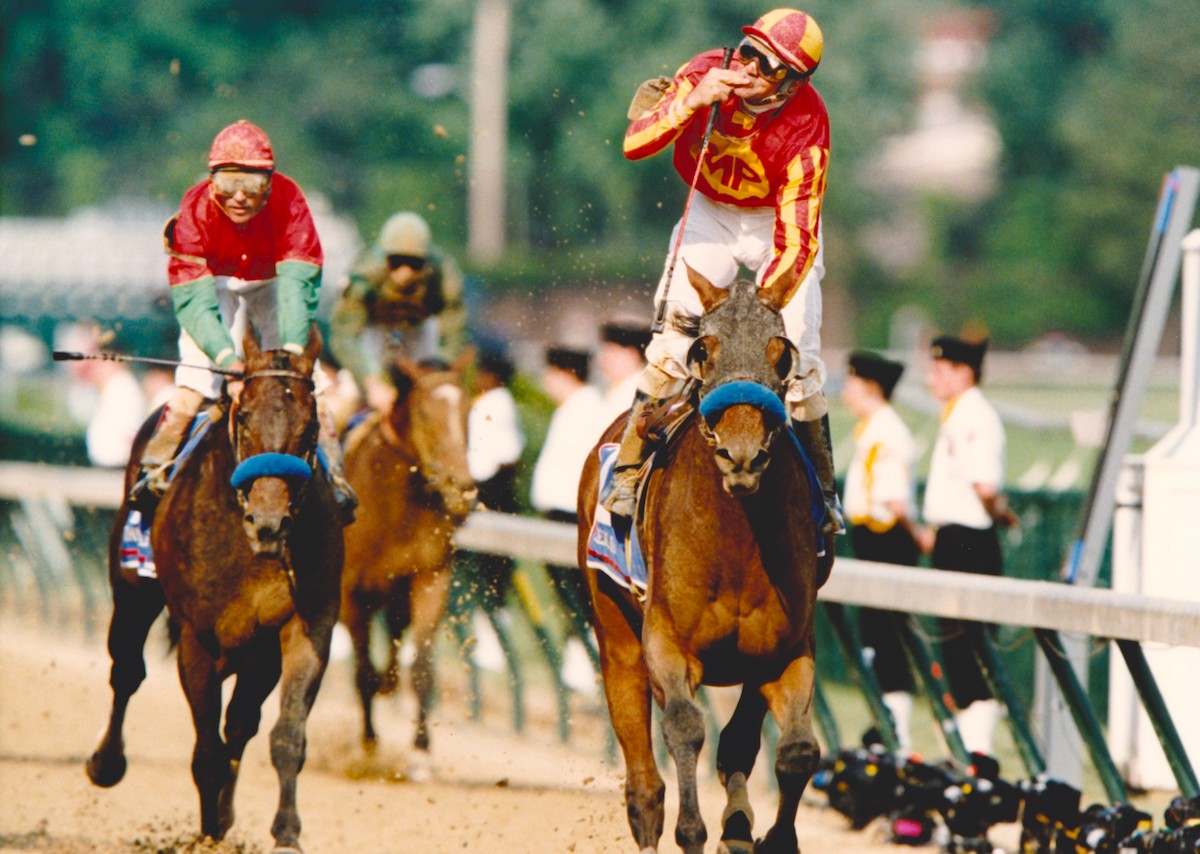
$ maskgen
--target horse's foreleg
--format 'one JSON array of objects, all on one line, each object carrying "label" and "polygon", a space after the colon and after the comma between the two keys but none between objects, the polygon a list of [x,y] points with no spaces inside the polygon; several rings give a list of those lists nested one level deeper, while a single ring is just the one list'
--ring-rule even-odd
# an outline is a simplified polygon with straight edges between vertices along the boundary
[{"label": "horse's foreleg", "polygon": [[727,793],[727,804],[722,817],[722,852],[750,852],[754,849],[752,833],[754,818],[747,792],[746,785],[761,745],[762,724],[767,709],[766,700],[755,685],[746,685],[743,689],[734,712],[721,733],[718,747],[717,766],[719,778]]},{"label": "horse's foreleg", "polygon": [[280,637],[282,672],[279,718],[271,731],[271,758],[279,779],[280,791],[278,807],[272,826],[277,851],[298,850],[301,824],[296,805],[297,777],[304,764],[306,748],[306,723],[327,666],[333,618],[323,621],[319,627],[294,616],[281,630]]},{"label": "horse's foreleg", "polygon": [[108,648],[112,663],[109,680],[113,691],[113,701],[108,724],[98,746],[86,764],[86,773],[94,784],[104,787],[113,786],[123,778],[127,767],[123,741],[123,726],[128,703],[146,676],[144,645],[150,629],[164,607],[164,598],[158,583],[148,581],[140,585],[127,584],[114,574],[112,582],[114,602],[108,637]]},{"label": "horse's foreleg", "polygon": [[280,655],[278,645],[270,641],[260,644],[261,651],[248,655],[237,676],[235,687],[226,709],[224,734],[230,765],[230,778],[220,793],[218,807],[221,825],[231,827],[234,820],[234,798],[240,764],[247,743],[259,731],[262,704],[280,679]]},{"label": "horse's foreleg", "polygon": [[191,711],[196,737],[192,760],[192,775],[200,798],[201,834],[220,841],[230,827],[223,820],[233,821],[230,815],[221,816],[220,794],[230,781],[232,772],[229,756],[220,735],[221,713],[221,679],[216,670],[215,662],[186,626],[180,640],[177,662],[181,683]]},{"label": "horse's foreleg", "polygon": [[370,628],[372,608],[351,591],[346,591],[343,595],[341,619],[350,634],[355,660],[355,680],[363,715],[363,747],[369,751],[374,749],[377,737],[372,720],[372,703],[379,686],[379,676],[370,658]]},{"label": "horse's foreleg", "polygon": [[657,683],[663,702],[662,730],[667,747],[676,765],[680,803],[675,835],[676,841],[685,854],[702,854],[707,833],[699,808],[697,784],[697,761],[706,735],[703,714],[693,699],[693,692],[700,679],[699,671],[679,646],[673,631],[657,623],[657,614],[651,610],[643,637],[647,668]]},{"label": "horse's foreleg", "polygon": [[799,850],[795,828],[795,820],[801,797],[818,764],[820,753],[813,731],[811,717],[815,672],[814,662],[810,652],[792,661],[778,681],[763,686],[763,691],[772,714],[780,728],[775,768],[780,793],[780,800],[775,823],[755,850],[761,854],[798,854]]},{"label": "horse's foreleg", "polygon": [[629,826],[640,851],[655,851],[663,831],[665,786],[655,762],[651,733],[651,717],[649,683],[640,640],[630,627],[617,606],[605,593],[595,595],[595,612],[603,682],[611,723],[624,757],[626,768],[626,803]]},{"label": "horse's foreleg", "polygon": [[[415,653],[412,669],[412,682],[418,705],[418,719],[413,743],[416,749],[427,754],[430,747],[428,719],[435,692],[434,647],[437,629],[448,602],[451,573],[445,569],[419,575],[413,579],[410,595],[412,626],[412,637]],[[428,777],[430,769],[417,763],[412,770],[417,778]],[[428,755],[422,758],[427,763]]]},{"label": "horse's foreleg", "polygon": [[378,694],[388,696],[395,692],[399,686],[401,673],[400,652],[404,633],[412,621],[410,595],[412,581],[409,576],[397,581],[389,597],[385,615],[389,631],[388,655],[385,666],[379,677]]}]

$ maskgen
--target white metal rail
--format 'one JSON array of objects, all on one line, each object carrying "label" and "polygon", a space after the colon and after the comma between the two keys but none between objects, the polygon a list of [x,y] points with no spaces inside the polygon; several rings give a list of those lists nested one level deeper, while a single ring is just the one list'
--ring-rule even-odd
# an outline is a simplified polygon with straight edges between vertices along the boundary
[{"label": "white metal rail", "polygon": [[[1036,627],[1100,637],[1200,647],[1200,602],[1125,594],[1105,589],[1081,588],[1053,582],[991,577],[891,565],[840,558],[820,596],[831,601],[930,615],[962,618],[1016,626]],[[481,512],[473,514],[455,536],[458,547],[527,559],[568,565],[575,562],[576,530],[567,524],[505,514]],[[0,461],[0,500],[67,499],[71,504],[112,509],[119,505],[122,485],[120,472]]]}]

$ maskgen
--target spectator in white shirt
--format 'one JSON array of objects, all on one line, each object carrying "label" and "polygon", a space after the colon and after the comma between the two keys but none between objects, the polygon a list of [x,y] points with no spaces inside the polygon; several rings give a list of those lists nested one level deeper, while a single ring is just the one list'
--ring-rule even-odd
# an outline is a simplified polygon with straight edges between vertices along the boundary
[{"label": "spectator in white shirt", "polygon": [[[916,565],[920,553],[916,541],[914,460],[915,454],[912,434],[891,405],[891,396],[905,366],[872,353],[858,351],[850,354],[842,398],[856,419],[854,455],[846,471],[844,501],[855,556],[859,559],[910,566]],[[892,611],[860,608],[858,620],[860,635],[894,724],[900,756],[911,754],[911,719],[914,685],[898,623],[908,616]]]},{"label": "spectator in white shirt", "polygon": [[[553,345],[546,351],[546,365],[542,377],[543,388],[556,405],[532,477],[531,504],[547,518],[574,524],[577,518],[578,489],[583,466],[603,430],[610,422],[603,397],[595,387],[588,384],[590,356],[587,352]],[[546,565],[573,632],[564,649],[563,682],[586,695],[595,695],[598,658],[590,627],[590,605],[582,574],[576,566]]]},{"label": "spectator in white shirt", "polygon": [[[998,529],[1016,524],[1016,517],[1008,507],[1003,488],[1005,465],[1005,432],[1000,417],[978,388],[987,342],[975,343],[944,335],[931,342],[931,364],[925,380],[933,396],[944,404],[924,497],[923,514],[928,527],[920,530],[917,540],[935,568],[1000,576],[1003,564]],[[986,641],[991,626],[967,621],[941,620],[941,662],[958,710],[958,726],[967,750],[991,754],[992,737],[1001,712],[973,652]]]},{"label": "spectator in white shirt", "polygon": [[612,320],[602,325],[600,331],[601,342],[594,360],[596,372],[604,386],[604,396],[608,414],[608,423],[628,411],[633,401],[639,378],[646,364],[644,354],[651,337],[651,329],[641,321],[628,321]]}]

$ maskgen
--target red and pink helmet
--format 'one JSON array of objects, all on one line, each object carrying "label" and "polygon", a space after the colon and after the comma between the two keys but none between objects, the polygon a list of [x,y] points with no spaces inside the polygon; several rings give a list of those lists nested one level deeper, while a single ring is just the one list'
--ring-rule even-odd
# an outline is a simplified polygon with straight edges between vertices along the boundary
[{"label": "red and pink helmet", "polygon": [[244,119],[226,127],[214,138],[209,154],[209,169],[232,166],[260,170],[273,170],[275,165],[273,153],[269,139],[263,130]]},{"label": "red and pink helmet", "polygon": [[760,40],[775,52],[784,63],[802,75],[807,75],[815,70],[821,59],[823,48],[823,34],[815,20],[800,10],[781,8],[768,12],[751,25],[743,27],[743,33]]}]

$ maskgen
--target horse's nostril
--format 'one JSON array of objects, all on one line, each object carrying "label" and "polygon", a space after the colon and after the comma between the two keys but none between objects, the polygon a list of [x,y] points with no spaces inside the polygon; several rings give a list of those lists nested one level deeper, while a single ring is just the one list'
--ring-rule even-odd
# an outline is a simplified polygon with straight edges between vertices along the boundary
[{"label": "horse's nostril", "polygon": [[253,526],[255,523],[255,518],[253,513],[248,512],[243,516],[243,521],[248,525]]},{"label": "horse's nostril", "polygon": [[279,531],[280,535],[286,535],[290,532],[293,522],[291,515],[286,515],[280,520],[279,527]]}]

